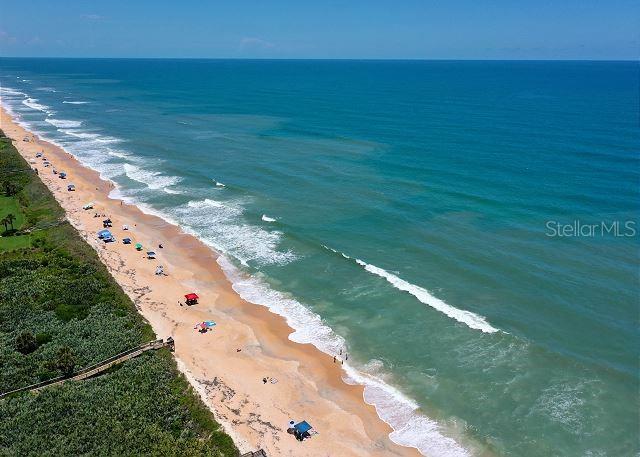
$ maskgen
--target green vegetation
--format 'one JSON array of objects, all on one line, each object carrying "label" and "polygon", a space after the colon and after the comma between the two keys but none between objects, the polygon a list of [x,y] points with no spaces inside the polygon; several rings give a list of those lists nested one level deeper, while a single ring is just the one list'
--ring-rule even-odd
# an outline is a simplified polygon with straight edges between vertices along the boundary
[{"label": "green vegetation", "polygon": [[[8,140],[0,138],[0,190],[10,189],[0,200],[0,219],[10,212],[16,216],[13,235],[0,237],[0,392],[47,380],[88,366],[130,348],[156,338],[151,329],[142,319],[129,299],[111,277],[94,252],[62,218],[63,212],[46,188],[35,176]],[[237,456],[238,451],[177,369],[170,353],[166,350],[148,352],[90,380],[71,382],[45,389],[36,394],[22,393],[0,400],[0,455],[192,455]]]}]

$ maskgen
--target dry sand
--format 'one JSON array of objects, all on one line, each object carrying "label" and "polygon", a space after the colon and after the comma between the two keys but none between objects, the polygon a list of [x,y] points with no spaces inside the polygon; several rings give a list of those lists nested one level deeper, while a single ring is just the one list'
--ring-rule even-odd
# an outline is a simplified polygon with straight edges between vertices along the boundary
[{"label": "dry sand", "polygon": [[[243,452],[262,448],[271,456],[319,456],[420,455],[416,450],[395,445],[388,437],[392,429],[378,417],[373,407],[363,402],[363,387],[346,385],[342,380],[343,372],[333,359],[312,346],[294,343],[287,339],[292,330],[283,319],[265,308],[242,300],[234,291],[217,262],[217,254],[197,239],[158,217],[146,214],[135,206],[108,197],[113,184],[100,179],[98,173],[83,166],[67,152],[27,132],[2,109],[0,113],[0,127],[27,161],[34,160],[36,152],[42,152],[58,171],[65,171],[69,177],[63,181],[39,160],[33,166],[64,209],[69,221],[98,253],[100,258],[160,338],[173,337],[176,342],[175,357],[179,367],[223,426]],[[291,420],[308,420],[319,434],[301,443],[286,432],[286,425]],[[118,241],[106,244],[96,238],[96,232],[102,229],[102,217],[94,218],[96,212],[108,215],[113,221],[112,232]],[[177,305],[187,292],[197,292],[201,298],[199,304],[190,307]],[[204,320],[214,320],[217,324],[212,331],[201,335],[193,326]],[[126,236],[144,245],[143,253],[120,241]],[[147,248],[157,251],[158,260],[149,260],[144,257]],[[166,276],[155,276],[155,267],[163,264]],[[96,209],[84,211],[82,205],[93,201]],[[278,382],[263,384],[263,377],[275,378]],[[76,192],[67,192],[68,183],[76,184]],[[123,224],[130,226],[128,232],[121,229]]]}]

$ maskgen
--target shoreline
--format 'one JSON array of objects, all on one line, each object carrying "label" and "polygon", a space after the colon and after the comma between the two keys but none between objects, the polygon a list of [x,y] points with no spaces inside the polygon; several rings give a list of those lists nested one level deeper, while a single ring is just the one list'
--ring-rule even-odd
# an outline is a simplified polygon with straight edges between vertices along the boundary
[{"label": "shoreline", "polygon": [[[113,276],[160,338],[173,336],[176,341],[176,358],[179,367],[242,452],[262,448],[271,455],[420,455],[416,449],[395,444],[388,436],[394,430],[378,416],[375,407],[366,403],[363,396],[364,386],[347,384],[343,381],[344,371],[331,357],[310,344],[295,343],[287,338],[294,331],[282,317],[261,306],[243,300],[233,289],[219,262],[219,254],[201,241],[160,217],[146,213],[136,206],[108,196],[114,189],[113,183],[101,179],[98,172],[86,167],[62,148],[43,140],[14,122],[3,107],[0,113],[0,126],[28,163],[42,150],[55,168],[68,172],[68,180],[62,180],[36,162],[40,178],[51,191],[65,211],[68,220],[97,252]],[[284,428],[290,419],[309,421],[319,433],[300,444]],[[95,233],[102,228],[102,218],[92,217],[95,212],[107,214],[114,222],[113,233],[118,242],[107,244],[97,240]],[[127,236],[157,250],[158,260],[148,260],[131,246],[118,241]],[[177,306],[184,294],[194,291],[202,297],[198,306]],[[201,335],[194,328],[194,323],[213,319],[217,324],[213,331]],[[162,264],[168,276],[155,276],[155,266]],[[83,211],[80,207],[90,201],[94,202],[95,210]],[[66,192],[68,183],[76,184],[76,192]],[[276,379],[275,383],[262,383],[264,377]],[[130,227],[129,231],[120,230],[124,223]],[[33,139],[27,143],[21,140],[26,136]],[[158,243],[163,243],[164,249],[155,249]]]}]

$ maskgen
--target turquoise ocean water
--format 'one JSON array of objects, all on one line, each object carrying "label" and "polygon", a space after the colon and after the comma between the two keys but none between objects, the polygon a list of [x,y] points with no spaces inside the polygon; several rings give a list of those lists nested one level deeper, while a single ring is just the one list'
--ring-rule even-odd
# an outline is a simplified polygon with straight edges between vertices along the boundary
[{"label": "turquoise ocean water", "polygon": [[637,62],[503,62],[0,59],[1,102],[27,127],[62,146],[117,185],[114,194],[184,227],[224,254],[220,262],[241,295],[284,316],[296,331],[290,339],[314,344],[331,355],[345,346],[350,355],[346,370],[349,381],[366,384],[365,397],[394,428],[391,438],[433,456],[462,456],[488,452],[508,456],[631,456],[639,454],[639,323],[640,149],[638,84],[640,67]]}]

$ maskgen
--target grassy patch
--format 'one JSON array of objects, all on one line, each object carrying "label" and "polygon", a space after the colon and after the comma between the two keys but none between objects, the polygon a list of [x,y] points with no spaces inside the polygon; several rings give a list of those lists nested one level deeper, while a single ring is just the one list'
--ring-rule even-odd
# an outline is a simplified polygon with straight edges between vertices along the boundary
[{"label": "grassy patch", "polygon": [[28,235],[23,235],[19,236],[14,236],[0,237],[0,252],[5,251],[10,251],[27,248],[31,246],[31,237]]},{"label": "grassy patch", "polygon": [[[13,228],[18,231],[24,225],[25,217],[16,198],[0,195],[0,220],[5,218],[7,215],[12,214],[16,218],[13,222]],[[4,226],[0,224],[0,231],[4,230]],[[9,225],[9,230],[11,227]]]}]

